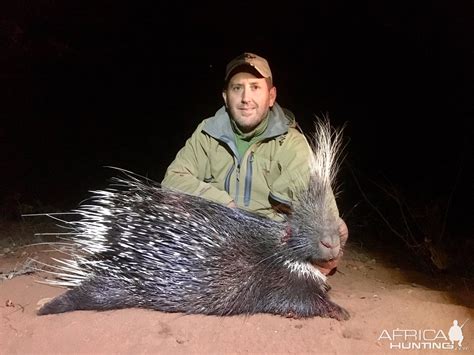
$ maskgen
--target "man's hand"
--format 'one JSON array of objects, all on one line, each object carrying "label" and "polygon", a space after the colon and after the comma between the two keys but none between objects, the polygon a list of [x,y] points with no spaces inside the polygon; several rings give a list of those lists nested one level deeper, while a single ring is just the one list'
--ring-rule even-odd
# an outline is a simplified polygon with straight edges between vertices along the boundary
[{"label": "man's hand", "polygon": [[343,249],[346,243],[349,234],[347,226],[345,222],[340,217],[340,224],[338,229],[340,240],[340,251],[337,257],[333,259],[329,260],[325,262],[318,262],[315,266],[325,275],[332,275],[336,272],[337,266],[343,254]]}]

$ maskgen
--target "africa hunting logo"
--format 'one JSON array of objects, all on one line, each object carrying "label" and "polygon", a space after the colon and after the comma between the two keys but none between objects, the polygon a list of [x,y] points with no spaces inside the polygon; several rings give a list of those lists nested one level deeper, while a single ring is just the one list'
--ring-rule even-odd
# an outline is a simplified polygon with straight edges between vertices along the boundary
[{"label": "africa hunting logo", "polygon": [[378,341],[389,341],[389,349],[408,350],[429,350],[433,349],[440,350],[470,350],[463,343],[464,340],[463,329],[469,319],[463,322],[460,326],[457,320],[454,320],[447,333],[440,329],[398,329],[388,330],[384,329],[378,337]]}]

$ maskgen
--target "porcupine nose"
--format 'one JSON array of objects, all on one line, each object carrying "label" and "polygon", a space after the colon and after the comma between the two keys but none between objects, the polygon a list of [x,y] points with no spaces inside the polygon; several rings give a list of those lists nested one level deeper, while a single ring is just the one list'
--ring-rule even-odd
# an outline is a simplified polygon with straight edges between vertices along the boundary
[{"label": "porcupine nose", "polygon": [[323,259],[330,260],[337,257],[339,253],[341,248],[340,243],[339,241],[334,241],[333,239],[329,238],[324,238],[319,242],[321,243],[322,257]]}]

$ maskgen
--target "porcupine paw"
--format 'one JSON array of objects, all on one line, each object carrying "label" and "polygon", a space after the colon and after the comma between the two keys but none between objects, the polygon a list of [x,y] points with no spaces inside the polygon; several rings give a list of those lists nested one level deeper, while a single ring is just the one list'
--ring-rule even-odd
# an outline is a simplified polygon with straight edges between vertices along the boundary
[{"label": "porcupine paw", "polygon": [[350,315],[348,311],[345,309],[335,304],[330,305],[332,306],[328,311],[327,316],[331,318],[333,318],[339,321],[344,321],[350,319]]}]

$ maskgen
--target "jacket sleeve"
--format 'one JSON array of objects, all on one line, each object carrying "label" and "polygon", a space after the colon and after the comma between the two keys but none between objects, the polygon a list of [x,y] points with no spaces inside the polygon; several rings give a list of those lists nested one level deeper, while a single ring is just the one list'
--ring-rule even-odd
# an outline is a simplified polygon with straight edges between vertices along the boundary
[{"label": "jacket sleeve", "polygon": [[[279,154],[278,162],[280,167],[281,174],[273,183],[270,193],[270,197],[276,201],[282,203],[291,207],[293,202],[297,199],[298,192],[306,190],[310,179],[310,158],[313,153],[309,144],[303,134],[298,132],[295,134],[289,134],[285,142],[281,148],[281,154]],[[334,215],[339,216],[339,213],[333,191],[331,189],[331,194],[329,198],[330,209]]]},{"label": "jacket sleeve", "polygon": [[234,199],[225,191],[220,190],[208,183],[204,182],[206,167],[209,162],[209,150],[212,138],[202,132],[203,122],[197,128],[179,151],[173,161],[168,167],[161,184],[165,187],[177,190],[193,195],[198,196],[220,203],[227,205]]}]

